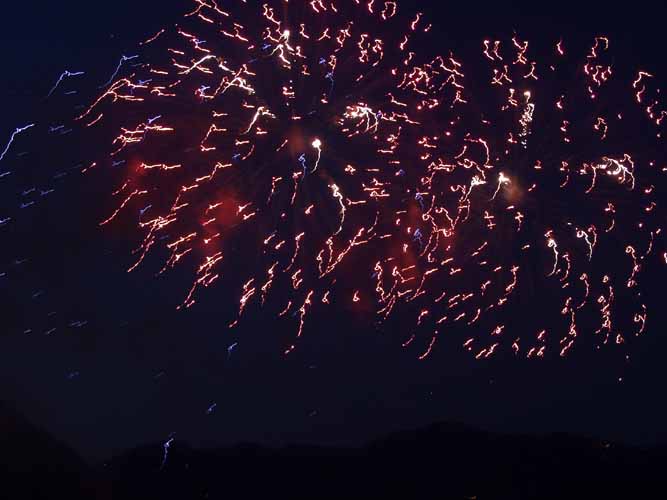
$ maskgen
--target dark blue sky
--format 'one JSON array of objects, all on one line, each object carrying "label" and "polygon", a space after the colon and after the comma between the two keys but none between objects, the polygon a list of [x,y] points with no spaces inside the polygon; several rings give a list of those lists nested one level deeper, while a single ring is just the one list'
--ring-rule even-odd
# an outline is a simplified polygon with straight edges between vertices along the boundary
[{"label": "dark blue sky", "polygon": [[[442,352],[424,364],[398,348],[394,339],[361,329],[338,330],[334,325],[320,325],[308,343],[293,356],[284,359],[273,323],[259,321],[230,358],[226,348],[231,342],[219,320],[218,304],[212,298],[196,309],[177,313],[173,308],[186,279],[152,280],[149,273],[125,274],[127,246],[94,228],[105,208],[94,203],[104,188],[79,184],[57,190],[47,207],[39,209],[18,227],[0,233],[0,272],[9,268],[8,277],[0,283],[4,312],[0,319],[0,396],[88,457],[102,458],[117,450],[165,439],[172,433],[199,446],[241,441],[354,443],[391,430],[408,428],[444,420],[455,420],[497,431],[537,432],[568,431],[632,442],[653,443],[666,441],[667,406],[662,397],[665,312],[653,311],[647,335],[633,352],[630,367],[592,353],[537,363],[502,359],[480,363],[459,352]],[[185,2],[133,1],[107,2],[13,2],[3,8],[0,32],[3,48],[0,88],[0,139],[9,135],[15,126],[39,120],[44,96],[62,70],[82,70],[102,81],[112,72],[121,54],[129,54],[138,41],[177,20]],[[562,4],[535,2],[531,4],[423,6],[440,31],[442,45],[456,48],[517,30],[524,38],[553,40],[559,37],[587,42],[600,33],[610,36],[617,54],[665,78],[663,30],[665,8],[635,10],[608,2]],[[39,332],[24,334],[25,325],[47,325],[51,311],[63,322],[88,321],[88,327],[47,336]],[[0,188],[2,195],[22,188],[10,178]],[[661,305],[656,285],[652,305]],[[66,221],[73,213],[81,217],[76,224]],[[31,259],[26,264],[12,264],[23,257]],[[215,402],[215,413],[205,412]]]}]

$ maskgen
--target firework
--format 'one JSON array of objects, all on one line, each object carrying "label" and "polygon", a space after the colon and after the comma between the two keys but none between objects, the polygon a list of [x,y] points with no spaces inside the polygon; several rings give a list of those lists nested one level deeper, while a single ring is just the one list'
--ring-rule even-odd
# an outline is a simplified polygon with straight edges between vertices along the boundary
[{"label": "firework", "polygon": [[468,61],[448,51],[437,53],[434,29],[422,13],[400,11],[398,3],[369,0],[215,4],[214,0],[199,0],[176,26],[161,30],[141,43],[140,55],[124,56],[100,94],[75,120],[105,154],[88,162],[92,175],[105,165],[123,166],[123,177],[112,190],[118,206],[100,224],[136,227],[142,237],[128,271],[149,263],[148,255],[167,255],[157,275],[181,265],[194,267],[194,279],[180,307],[191,308],[205,288],[233,287],[239,304],[225,325],[237,329],[246,314],[268,314],[295,326],[285,352],[293,351],[311,319],[342,311],[353,320],[362,316],[386,325],[405,347],[424,360],[437,345],[439,337],[452,332],[476,358],[487,358],[502,350],[526,357],[543,357],[550,347],[564,357],[584,334],[598,346],[621,344],[644,331],[647,315],[639,287],[640,272],[652,257],[661,231],[655,194],[658,177],[665,168],[659,145],[665,112],[653,74],[612,66],[609,39],[598,36],[583,55],[570,54],[566,41],[558,40],[547,50],[534,50],[517,35],[507,40],[482,40]]}]

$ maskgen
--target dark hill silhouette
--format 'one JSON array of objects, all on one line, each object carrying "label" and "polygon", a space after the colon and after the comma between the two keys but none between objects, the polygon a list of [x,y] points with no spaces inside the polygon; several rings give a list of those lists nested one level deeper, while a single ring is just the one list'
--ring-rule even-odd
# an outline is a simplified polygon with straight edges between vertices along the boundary
[{"label": "dark hill silhouette", "polygon": [[0,461],[3,473],[0,496],[4,498],[122,499],[289,498],[378,498],[503,499],[544,498],[635,499],[664,497],[663,475],[667,460],[667,447],[644,449],[563,434],[538,437],[495,434],[472,429],[460,424],[442,423],[412,431],[397,432],[359,447],[335,447],[295,445],[278,448],[247,444],[211,449],[195,449],[177,440],[171,443],[166,462],[162,443],[135,448],[96,466],[88,465],[71,450],[36,428],[5,405],[0,405]]},{"label": "dark hill silhouette", "polygon": [[96,480],[96,475],[93,469],[71,449],[31,423],[7,404],[0,402],[0,498],[15,499],[47,499],[64,498],[75,499],[112,498],[103,492],[101,488],[103,483]]}]

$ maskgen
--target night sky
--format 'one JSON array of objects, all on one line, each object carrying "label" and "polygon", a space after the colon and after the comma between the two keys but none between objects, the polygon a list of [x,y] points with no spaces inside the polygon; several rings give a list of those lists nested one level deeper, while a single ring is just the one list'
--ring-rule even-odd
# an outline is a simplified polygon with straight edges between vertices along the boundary
[{"label": "night sky", "polygon": [[[250,318],[241,334],[231,336],[221,315],[220,290],[213,286],[195,307],[181,312],[175,309],[192,278],[180,269],[164,279],[154,279],[150,270],[126,274],[130,242],[119,232],[101,230],[96,224],[109,212],[108,187],[70,172],[47,199],[0,231],[0,299],[0,397],[88,458],[102,459],[116,452],[150,442],[161,442],[173,435],[196,446],[211,446],[248,441],[270,444],[301,442],[336,444],[359,443],[394,430],[412,428],[439,421],[456,421],[493,431],[529,433],[564,431],[632,443],[653,444],[666,442],[667,405],[663,396],[665,340],[663,294],[664,266],[644,277],[643,288],[650,314],[645,337],[631,345],[629,363],[599,354],[584,344],[573,355],[536,361],[501,356],[478,362],[452,341],[423,362],[402,350],[396,337],[359,324],[311,320],[303,344],[290,356],[284,357],[285,326],[268,318]],[[130,54],[138,42],[178,19],[190,3],[121,0],[112,2],[13,2],[3,7],[0,30],[2,45],[0,142],[18,126],[40,121],[45,96],[64,69],[86,71],[88,80],[104,82],[113,71],[121,54]],[[438,6],[419,5],[438,29],[438,41],[454,50],[493,36],[508,36],[515,30],[528,40],[568,40],[588,42],[600,33],[609,36],[617,56],[665,81],[664,23],[667,7],[636,8],[604,2],[552,3]],[[24,138],[12,153],[25,151],[49,172],[73,168],[79,156],[73,153],[69,164],[51,165],[67,155],[53,157],[37,142]],[[18,192],[45,177],[36,169],[31,178],[19,174],[0,179],[0,208],[15,206]],[[227,348],[235,341],[239,343],[230,354]],[[78,321],[87,323],[80,327],[68,326]],[[0,171],[12,167],[5,160]],[[52,324],[58,329],[45,336]]]}]

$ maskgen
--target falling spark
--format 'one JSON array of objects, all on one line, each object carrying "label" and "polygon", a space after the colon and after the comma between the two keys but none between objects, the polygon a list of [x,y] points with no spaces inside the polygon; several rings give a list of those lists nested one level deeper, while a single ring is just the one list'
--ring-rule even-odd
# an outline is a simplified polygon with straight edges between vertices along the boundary
[{"label": "falling spark", "polygon": [[28,124],[27,126],[21,127],[16,128],[13,133],[12,133],[8,142],[5,148],[1,154],[0,155],[0,162],[4,158],[12,144],[16,136],[17,135],[34,126],[36,124]]}]

